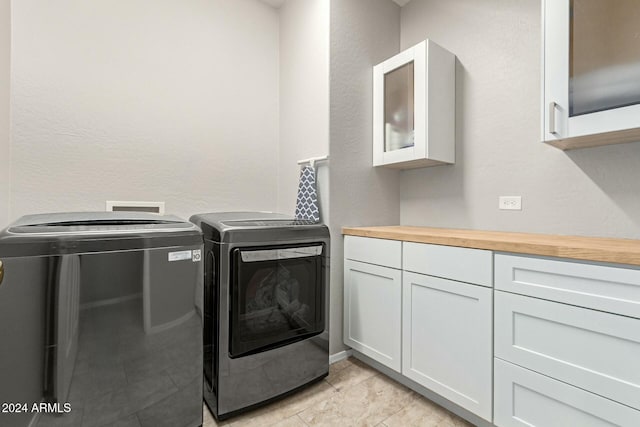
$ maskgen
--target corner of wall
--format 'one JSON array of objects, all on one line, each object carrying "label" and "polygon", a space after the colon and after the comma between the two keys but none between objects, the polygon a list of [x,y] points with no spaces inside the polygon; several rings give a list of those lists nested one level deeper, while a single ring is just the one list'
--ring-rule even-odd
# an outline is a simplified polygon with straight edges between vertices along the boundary
[{"label": "corner of wall", "polygon": [[340,309],[331,311],[330,326],[330,355],[344,350],[343,337],[343,248],[341,228],[347,225],[396,224],[400,221],[399,171],[372,167],[372,66],[399,52],[400,43],[400,8],[390,0],[331,0],[330,9],[330,150],[331,155],[330,182],[330,227],[332,238],[331,261],[331,307]]}]

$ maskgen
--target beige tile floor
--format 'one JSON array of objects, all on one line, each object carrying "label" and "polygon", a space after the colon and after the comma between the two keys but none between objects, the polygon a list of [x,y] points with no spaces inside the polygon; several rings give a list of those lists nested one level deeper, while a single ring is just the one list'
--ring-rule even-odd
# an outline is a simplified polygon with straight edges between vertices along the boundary
[{"label": "beige tile floor", "polygon": [[331,365],[328,377],[316,384],[282,400],[222,422],[217,423],[205,406],[203,427],[227,426],[286,427],[329,426],[426,427],[467,427],[472,425],[354,358],[350,358]]}]

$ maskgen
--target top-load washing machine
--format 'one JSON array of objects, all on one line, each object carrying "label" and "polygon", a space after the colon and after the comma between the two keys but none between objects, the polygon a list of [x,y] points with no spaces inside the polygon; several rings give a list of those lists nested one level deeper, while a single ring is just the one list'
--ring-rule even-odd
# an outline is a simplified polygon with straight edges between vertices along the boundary
[{"label": "top-load washing machine", "polygon": [[189,427],[202,425],[202,235],[197,226],[175,217],[132,212],[34,215],[23,217],[0,234],[0,401],[4,405],[0,414],[0,426],[98,426],[113,425]]},{"label": "top-load washing machine", "polygon": [[257,212],[229,212],[194,215],[191,220],[203,230],[205,242],[205,272],[204,399],[217,419],[224,419],[240,412],[283,396],[323,378],[328,374],[328,361],[329,231],[325,225],[292,219],[283,215]]}]

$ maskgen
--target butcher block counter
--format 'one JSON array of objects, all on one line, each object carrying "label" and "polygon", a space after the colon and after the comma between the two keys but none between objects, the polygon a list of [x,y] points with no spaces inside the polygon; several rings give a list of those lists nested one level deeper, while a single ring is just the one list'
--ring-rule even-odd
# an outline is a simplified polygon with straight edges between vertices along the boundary
[{"label": "butcher block counter", "polygon": [[374,226],[370,227],[343,227],[342,232],[346,235],[421,243],[425,243],[497,251],[556,257],[590,261],[618,263],[640,266],[640,240],[553,235],[524,233],[437,228],[411,226]]}]

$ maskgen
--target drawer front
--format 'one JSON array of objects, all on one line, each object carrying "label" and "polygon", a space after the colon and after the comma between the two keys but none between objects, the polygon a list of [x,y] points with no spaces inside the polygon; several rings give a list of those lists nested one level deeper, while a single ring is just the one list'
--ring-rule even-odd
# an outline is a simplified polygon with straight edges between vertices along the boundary
[{"label": "drawer front", "polygon": [[403,270],[440,277],[448,279],[491,287],[493,282],[492,273],[492,251],[464,248],[449,246],[404,242],[403,247]]},{"label": "drawer front", "polygon": [[565,427],[570,426],[591,427],[640,426],[640,412],[620,404],[504,361],[495,358],[494,375],[494,424],[500,427]]},{"label": "drawer front", "polygon": [[640,270],[636,269],[587,264],[556,259],[543,259],[517,255],[495,254],[495,287],[502,290],[566,303],[629,316],[640,318]]},{"label": "drawer front", "polygon": [[402,248],[402,242],[400,241],[361,237],[355,236],[345,236],[344,241],[344,254],[345,258],[368,263],[380,265],[393,268],[400,269],[402,260],[401,254]]},{"label": "drawer front", "polygon": [[400,270],[345,259],[344,270],[344,340],[346,344],[377,361],[399,372],[401,368],[401,298],[402,287]]},{"label": "drawer front", "polygon": [[492,289],[404,271],[403,282],[402,328],[403,332],[402,371],[403,375],[487,420],[491,421],[492,399]]},{"label": "drawer front", "polygon": [[640,320],[533,298],[496,291],[494,304],[495,346],[495,356],[640,410]]}]

